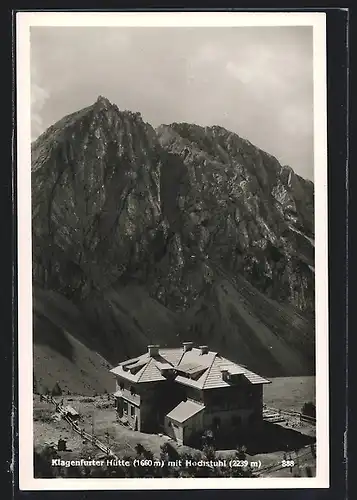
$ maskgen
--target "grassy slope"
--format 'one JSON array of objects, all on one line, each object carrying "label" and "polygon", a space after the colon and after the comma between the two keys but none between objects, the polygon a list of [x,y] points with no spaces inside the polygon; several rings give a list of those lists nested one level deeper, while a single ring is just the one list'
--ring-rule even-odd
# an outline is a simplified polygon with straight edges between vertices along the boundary
[{"label": "grassy slope", "polygon": [[268,377],[306,375],[314,372],[310,354],[313,350],[311,328],[299,314],[268,299],[241,278],[233,281],[221,275],[204,298],[199,299],[193,307],[185,313],[175,314],[150,297],[142,286],[132,285],[120,289],[110,288],[100,295],[93,295],[78,307],[54,292],[34,289],[34,364],[36,380],[51,389],[57,380],[65,390],[77,393],[89,394],[112,390],[113,384],[106,360],[115,365],[124,359],[138,355],[145,351],[149,343],[157,343],[162,346],[176,347],[186,340],[193,340],[197,345],[206,344],[212,349],[234,361],[247,365],[250,369]]},{"label": "grassy slope", "polygon": [[113,391],[115,387],[114,380],[109,371],[110,366],[106,360],[96,352],[86,346],[80,337],[85,334],[85,327],[80,313],[72,304],[55,294],[45,293],[36,290],[34,300],[34,371],[38,388],[43,390],[45,388],[52,389],[57,381],[62,389],[74,393],[87,394],[102,393],[106,390]]},{"label": "grassy slope", "polygon": [[179,342],[176,336],[176,318],[173,314],[150,297],[139,287],[132,286],[120,291],[109,289],[100,297],[94,297],[81,306],[81,310],[55,292],[34,289],[34,371],[38,386],[52,389],[57,380],[64,391],[86,394],[102,393],[106,390],[111,392],[115,389],[113,379],[109,371],[110,365],[107,360],[115,365],[124,359],[140,354],[147,349],[147,345],[155,341],[162,345],[177,346]]},{"label": "grassy slope", "polygon": [[294,312],[286,308],[282,308],[276,302],[269,300],[243,280],[235,285],[223,277],[212,289],[209,297],[197,305],[188,313],[192,316],[186,320],[196,325],[193,329],[199,342],[207,343],[212,350],[216,350],[231,359],[246,365],[254,371],[269,377],[275,376],[292,376],[313,373],[313,362],[309,353],[313,350],[313,337],[310,326]]},{"label": "grassy slope", "polygon": [[271,379],[271,384],[264,386],[264,400],[267,405],[285,410],[287,409],[300,412],[302,407],[305,402],[315,402],[316,381],[315,377],[279,377]]},{"label": "grassy slope", "polygon": [[102,332],[94,338],[92,344],[95,349],[115,365],[124,359],[136,356],[146,351],[148,343],[157,343],[163,346],[177,347],[180,342],[178,338],[179,320],[177,316],[155,300],[150,297],[143,287],[132,285],[120,288],[109,288],[100,295],[91,295],[82,305],[84,316]]}]

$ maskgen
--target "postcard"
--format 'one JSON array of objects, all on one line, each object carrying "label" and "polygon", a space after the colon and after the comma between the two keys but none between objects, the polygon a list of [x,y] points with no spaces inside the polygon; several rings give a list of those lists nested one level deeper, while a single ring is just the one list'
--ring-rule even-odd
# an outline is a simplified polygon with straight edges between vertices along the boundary
[{"label": "postcard", "polygon": [[324,13],[144,12],[20,12],[16,14],[17,139],[19,456],[19,485],[21,490],[66,490],[324,488],[329,486],[329,437],[327,207],[326,22]]}]

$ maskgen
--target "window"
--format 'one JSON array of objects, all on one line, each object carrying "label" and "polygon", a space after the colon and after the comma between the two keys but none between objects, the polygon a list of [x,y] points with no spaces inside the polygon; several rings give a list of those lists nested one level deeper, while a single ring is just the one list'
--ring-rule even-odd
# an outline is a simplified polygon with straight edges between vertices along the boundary
[{"label": "window", "polygon": [[135,415],[135,408],[132,404],[131,406],[131,416],[134,417]]},{"label": "window", "polygon": [[131,395],[135,395],[136,394],[134,386],[130,386],[130,391]]},{"label": "window", "polygon": [[126,415],[128,411],[128,405],[127,401],[123,400],[123,411]]},{"label": "window", "polygon": [[121,381],[120,380],[119,387],[121,390],[124,390],[124,383]]}]

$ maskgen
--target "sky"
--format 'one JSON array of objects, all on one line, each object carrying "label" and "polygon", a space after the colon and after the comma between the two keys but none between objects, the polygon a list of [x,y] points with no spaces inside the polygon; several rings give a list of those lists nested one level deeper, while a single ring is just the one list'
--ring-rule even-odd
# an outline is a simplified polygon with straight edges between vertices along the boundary
[{"label": "sky", "polygon": [[148,27],[31,27],[31,131],[33,140],[48,127],[64,116],[91,104],[102,94],[121,109],[141,112],[144,120],[156,127],[162,123],[183,122],[195,123],[203,126],[220,125],[236,133],[277,158],[282,165],[290,165],[300,176],[313,180],[313,56],[311,27],[160,28]]}]

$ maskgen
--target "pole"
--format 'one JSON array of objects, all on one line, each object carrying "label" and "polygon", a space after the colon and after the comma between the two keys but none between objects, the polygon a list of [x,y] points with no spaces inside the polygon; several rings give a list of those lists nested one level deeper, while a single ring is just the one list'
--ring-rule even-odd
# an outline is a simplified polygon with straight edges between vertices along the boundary
[{"label": "pole", "polygon": [[92,446],[94,443],[94,411],[92,414]]},{"label": "pole", "polygon": [[107,430],[106,432],[107,448],[107,454],[109,455],[110,446],[109,445],[109,433]]}]

